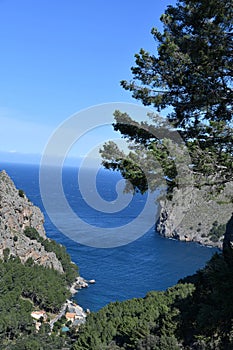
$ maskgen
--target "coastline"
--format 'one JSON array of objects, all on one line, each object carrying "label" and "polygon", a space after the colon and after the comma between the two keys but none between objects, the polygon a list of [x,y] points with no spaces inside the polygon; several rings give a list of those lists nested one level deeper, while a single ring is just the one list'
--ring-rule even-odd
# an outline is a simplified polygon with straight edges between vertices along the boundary
[{"label": "coastline", "polygon": [[226,223],[230,220],[232,213],[232,203],[231,199],[233,195],[233,181],[229,181],[222,190],[214,194],[210,190],[209,186],[203,186],[201,189],[196,187],[192,188],[187,187],[181,188],[175,188],[173,191],[172,198],[164,197],[158,199],[159,205],[159,218],[155,224],[155,229],[158,234],[166,238],[172,238],[180,241],[189,242],[195,242],[201,245],[221,249],[223,248],[224,235]]},{"label": "coastline", "polygon": [[96,280],[91,280],[89,281],[80,276],[78,276],[69,288],[69,290],[71,294],[71,299],[67,299],[63,305],[62,306],[59,312],[55,316],[49,323],[51,332],[53,328],[55,323],[65,316],[67,320],[71,322],[71,326],[74,327],[78,328],[81,324],[85,323],[87,315],[91,312],[90,311],[89,309],[85,310],[79,305],[75,303],[72,299],[72,298],[80,289],[87,288],[90,284],[94,284]]},{"label": "coastline", "polygon": [[72,295],[72,296],[76,294],[80,289],[86,288],[90,285],[88,284],[94,284],[95,282],[95,280],[94,279],[90,280],[87,280],[80,276],[78,276],[70,287],[69,289]]}]

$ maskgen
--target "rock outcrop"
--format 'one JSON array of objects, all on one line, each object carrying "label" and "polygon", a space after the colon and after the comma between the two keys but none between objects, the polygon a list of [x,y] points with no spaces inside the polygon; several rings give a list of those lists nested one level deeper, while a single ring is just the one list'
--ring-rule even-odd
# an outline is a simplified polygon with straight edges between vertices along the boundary
[{"label": "rock outcrop", "polygon": [[71,287],[70,286],[70,291],[72,295],[75,295],[78,291],[79,290],[83,288],[87,288],[88,286],[88,281],[86,281],[83,277],[79,276],[75,278],[75,280]]},{"label": "rock outcrop", "polygon": [[159,234],[165,237],[172,238],[184,241],[193,241],[205,245],[216,246],[214,247],[222,248],[225,229],[225,225],[231,217],[233,209],[233,182],[228,182],[223,189],[219,192],[215,189],[211,190],[209,186],[203,186],[199,189],[196,187],[186,187],[179,189],[174,189],[171,201],[167,198],[160,200],[160,208],[161,206],[160,216],[156,228]]},{"label": "rock outcrop", "polygon": [[80,289],[86,288],[90,285],[88,284],[95,284],[95,280],[94,279],[90,280],[89,281],[80,276],[77,276],[75,280],[70,288],[70,291],[72,295],[76,294]]},{"label": "rock outcrop", "polygon": [[46,251],[41,243],[26,236],[25,237],[24,231],[26,227],[31,227],[36,229],[42,238],[46,239],[45,231],[43,226],[44,218],[42,213],[39,208],[33,205],[26,196],[22,190],[17,190],[13,182],[5,171],[1,171],[0,174],[0,258],[4,257],[4,251],[9,251],[9,254],[13,256],[18,256],[24,263],[27,259],[31,258],[38,264],[63,272],[62,266],[55,253]]}]

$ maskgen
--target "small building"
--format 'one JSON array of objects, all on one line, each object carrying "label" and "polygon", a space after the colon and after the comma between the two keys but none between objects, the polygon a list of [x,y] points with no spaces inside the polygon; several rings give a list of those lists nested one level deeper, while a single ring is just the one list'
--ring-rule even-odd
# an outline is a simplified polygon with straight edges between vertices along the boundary
[{"label": "small building", "polygon": [[36,320],[40,320],[41,318],[42,317],[44,321],[47,319],[47,315],[45,311],[43,310],[39,310],[41,311],[35,311],[31,312],[31,316]]},{"label": "small building", "polygon": [[74,322],[74,321],[76,317],[76,313],[67,312],[65,315],[65,316],[68,322],[69,321]]}]

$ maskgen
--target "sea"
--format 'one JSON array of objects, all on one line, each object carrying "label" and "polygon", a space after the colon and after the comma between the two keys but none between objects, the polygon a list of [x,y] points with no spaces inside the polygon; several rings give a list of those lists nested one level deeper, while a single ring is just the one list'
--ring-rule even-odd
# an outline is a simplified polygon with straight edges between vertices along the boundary
[{"label": "sea", "polygon": [[[202,246],[196,243],[187,243],[164,238],[158,235],[154,225],[150,228],[137,239],[123,246],[102,248],[86,245],[73,240],[63,233],[53,224],[42,203],[39,182],[39,165],[33,165],[1,163],[0,170],[4,169],[10,175],[18,189],[23,189],[29,199],[40,208],[45,217],[45,229],[48,237],[64,245],[71,256],[72,261],[78,265],[81,276],[88,280],[95,280],[96,284],[90,284],[88,288],[80,290],[73,298],[85,309],[96,311],[111,302],[126,300],[132,298],[144,297],[146,293],[152,290],[162,291],[177,283],[178,280],[192,274],[201,269],[217,250],[213,248]],[[63,186],[66,197],[75,212],[79,215],[79,208],[82,220],[88,222],[88,220],[95,221],[98,227],[111,226],[117,230],[117,225],[128,223],[142,208],[146,195],[136,194],[133,199],[133,204],[128,206],[125,210],[121,210],[117,213],[101,215],[88,205],[84,205],[85,199],[80,191],[77,179],[78,168],[67,167],[63,171]],[[100,195],[104,200],[111,201],[116,197],[116,183],[122,178],[119,173],[108,171],[101,168],[96,177],[96,186]],[[160,207],[155,205],[155,212]],[[86,169],[87,174],[92,169]],[[76,230],[81,229],[77,226]]]}]

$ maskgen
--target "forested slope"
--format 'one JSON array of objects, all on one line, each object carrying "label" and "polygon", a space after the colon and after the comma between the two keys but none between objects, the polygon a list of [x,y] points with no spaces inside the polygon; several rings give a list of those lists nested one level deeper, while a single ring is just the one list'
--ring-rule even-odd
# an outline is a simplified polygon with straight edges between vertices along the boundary
[{"label": "forested slope", "polygon": [[111,303],[99,311],[88,316],[86,324],[80,329],[76,344],[71,349],[76,350],[88,349],[93,350],[125,349],[150,350],[176,350],[180,349],[187,350],[229,350],[233,348],[233,326],[232,322],[233,312],[233,254],[231,237],[233,237],[233,217],[228,223],[223,253],[215,254],[205,267],[192,276],[185,278],[176,285],[164,292],[149,292],[145,297],[122,302]]}]

